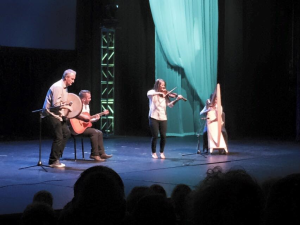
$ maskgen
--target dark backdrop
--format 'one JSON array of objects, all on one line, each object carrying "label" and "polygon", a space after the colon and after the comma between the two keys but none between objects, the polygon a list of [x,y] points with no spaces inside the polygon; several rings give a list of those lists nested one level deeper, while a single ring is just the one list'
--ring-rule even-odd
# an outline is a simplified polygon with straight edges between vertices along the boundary
[{"label": "dark backdrop", "polygon": [[[236,138],[257,136],[290,139],[295,139],[298,125],[298,138],[299,136],[299,112],[299,84],[299,37],[299,2],[291,0],[284,1],[274,0],[259,1],[221,0],[219,4],[220,17],[219,26],[219,44],[218,81],[221,85],[223,107],[226,114],[226,126],[230,138]],[[100,32],[103,4],[110,1],[89,1],[77,0],[76,50],[47,50],[5,47],[0,47],[1,102],[1,115],[0,140],[28,139],[38,137],[38,115],[30,112],[42,107],[46,92],[52,83],[60,79],[64,70],[70,68],[76,70],[78,74],[74,85],[69,88],[69,92],[77,93],[82,89],[90,89],[93,95],[92,106],[92,112],[98,112],[100,108]],[[154,27],[149,6],[148,0],[114,1],[120,5],[116,15],[119,22],[116,27],[116,57],[115,96],[115,135],[149,135],[147,115],[148,111],[148,100],[145,93],[153,86],[155,74],[154,53]],[[47,130],[43,129],[43,135],[47,135]]]},{"label": "dark backdrop", "polygon": [[[277,0],[266,0],[262,1],[256,0],[249,1],[229,0],[225,1],[219,1],[220,18],[219,41],[219,47],[218,80],[221,84],[224,109],[226,113],[226,123],[230,138],[245,136],[269,136],[279,138],[295,138],[296,128],[296,120],[299,121],[299,109],[296,111],[296,106],[300,104],[296,97],[297,87],[297,73],[299,81],[299,70],[296,69],[299,64],[299,2],[294,0],[281,1]],[[298,93],[300,87],[298,82]],[[298,116],[298,120],[295,113],[297,112]],[[299,131],[299,122],[298,123],[298,133]]]},{"label": "dark backdrop", "polygon": [[[39,113],[32,113],[33,110],[42,108],[46,93],[52,83],[61,78],[63,71],[67,68],[76,68],[77,61],[74,51],[60,50],[44,50],[20,48],[0,47],[0,104],[1,110],[0,125],[0,140],[12,140],[24,138],[34,138],[38,137],[39,131]],[[69,88],[71,92],[73,87]]]}]

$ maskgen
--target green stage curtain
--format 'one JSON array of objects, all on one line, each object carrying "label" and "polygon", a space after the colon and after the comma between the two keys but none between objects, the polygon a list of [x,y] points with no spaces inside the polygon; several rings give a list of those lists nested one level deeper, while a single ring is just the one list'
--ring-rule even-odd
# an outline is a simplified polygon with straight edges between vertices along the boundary
[{"label": "green stage curtain", "polygon": [[160,78],[165,79],[168,91],[177,86],[175,92],[182,95],[188,99],[188,102],[181,101],[176,104],[173,109],[168,109],[168,136],[184,136],[202,132],[205,121],[200,119],[199,113],[204,105],[206,100],[215,89],[217,82],[217,64],[218,42],[218,0],[149,0],[156,31],[155,55],[156,73],[156,78]]}]

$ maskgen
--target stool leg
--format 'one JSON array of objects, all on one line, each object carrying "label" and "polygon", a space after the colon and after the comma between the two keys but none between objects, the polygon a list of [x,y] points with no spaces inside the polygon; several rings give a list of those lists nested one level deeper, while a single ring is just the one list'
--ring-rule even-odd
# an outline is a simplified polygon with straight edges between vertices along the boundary
[{"label": "stool leg", "polygon": [[82,150],[82,157],[84,160],[84,145],[83,138],[81,138]]},{"label": "stool leg", "polygon": [[75,136],[72,136],[74,141],[74,150],[75,162],[77,160],[77,156],[76,151],[77,153],[76,148],[76,141]]}]

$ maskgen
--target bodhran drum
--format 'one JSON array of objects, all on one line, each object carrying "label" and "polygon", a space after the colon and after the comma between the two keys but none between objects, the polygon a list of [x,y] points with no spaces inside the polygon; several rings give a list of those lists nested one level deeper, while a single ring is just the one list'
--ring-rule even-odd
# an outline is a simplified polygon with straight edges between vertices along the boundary
[{"label": "bodhran drum", "polygon": [[67,114],[67,118],[71,119],[72,118],[76,117],[77,116],[81,113],[83,106],[81,99],[77,95],[72,93],[68,93],[68,100],[66,100],[70,103],[73,103],[71,104],[72,110],[72,111]]}]

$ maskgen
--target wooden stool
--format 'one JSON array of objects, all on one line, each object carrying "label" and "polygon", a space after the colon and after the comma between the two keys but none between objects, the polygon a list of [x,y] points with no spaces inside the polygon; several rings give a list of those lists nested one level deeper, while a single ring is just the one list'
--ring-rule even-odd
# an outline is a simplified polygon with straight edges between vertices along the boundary
[{"label": "wooden stool", "polygon": [[85,159],[84,154],[84,147],[83,136],[81,135],[73,135],[72,133],[71,137],[73,138],[74,142],[74,152],[75,162],[77,159],[77,150],[76,141],[76,137],[80,137],[81,139],[82,154],[82,158]]}]

